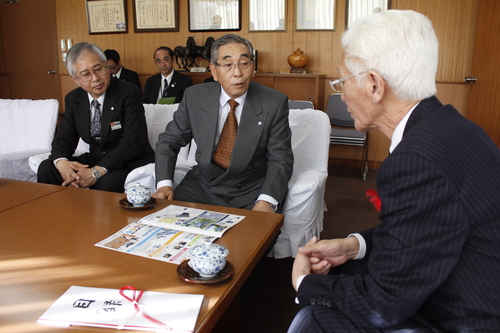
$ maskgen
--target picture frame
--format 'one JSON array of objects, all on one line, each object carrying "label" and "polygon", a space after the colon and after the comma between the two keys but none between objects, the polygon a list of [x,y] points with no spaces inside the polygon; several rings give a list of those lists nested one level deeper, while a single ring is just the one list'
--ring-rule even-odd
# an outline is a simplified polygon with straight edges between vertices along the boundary
[{"label": "picture frame", "polygon": [[295,26],[295,31],[306,30],[335,30],[336,0],[318,0],[314,1],[302,0],[295,0],[295,11],[296,15]]},{"label": "picture frame", "polygon": [[346,5],[346,11],[345,28],[347,29],[350,25],[353,22],[360,17],[365,16],[377,11],[383,11],[387,10],[391,8],[391,0],[373,0],[368,2],[364,0],[347,0]]},{"label": "picture frame", "polygon": [[179,7],[178,0],[133,0],[134,24],[134,32],[138,33],[143,32],[179,32]]},{"label": "picture frame", "polygon": [[266,31],[271,31],[275,32],[282,31],[286,31],[286,15],[287,11],[286,4],[286,0],[250,0],[249,5],[249,32]]},{"label": "picture frame", "polygon": [[189,0],[188,4],[189,28],[189,32],[208,31],[241,31],[241,6],[242,0]]},{"label": "picture frame", "polygon": [[86,4],[86,10],[89,34],[123,33],[127,33],[128,31],[127,21],[126,0],[85,0]]}]

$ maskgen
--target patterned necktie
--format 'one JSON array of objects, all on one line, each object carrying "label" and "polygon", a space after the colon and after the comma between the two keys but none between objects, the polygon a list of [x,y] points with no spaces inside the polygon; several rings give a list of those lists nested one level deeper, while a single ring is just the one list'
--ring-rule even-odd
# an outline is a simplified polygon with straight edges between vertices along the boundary
[{"label": "patterned necktie", "polygon": [[230,106],[230,111],[224,124],[220,137],[218,144],[212,158],[213,162],[220,167],[224,169],[227,169],[229,165],[236,136],[237,135],[238,125],[235,113],[235,110],[239,103],[233,99],[232,99],[227,102]]},{"label": "patterned necktie", "polygon": [[100,104],[95,98],[92,102],[92,105],[94,109],[94,115],[93,119],[91,123],[91,137],[95,140],[99,142],[101,138],[101,117]]},{"label": "patterned necktie", "polygon": [[162,99],[163,98],[168,96],[168,84],[167,79],[164,79],[164,87],[162,95]]}]

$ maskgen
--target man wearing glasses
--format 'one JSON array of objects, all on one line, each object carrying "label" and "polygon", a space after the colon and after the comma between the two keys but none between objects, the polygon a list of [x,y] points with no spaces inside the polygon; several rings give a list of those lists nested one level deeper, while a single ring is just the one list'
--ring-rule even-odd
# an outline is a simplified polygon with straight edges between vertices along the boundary
[{"label": "man wearing glasses", "polygon": [[148,104],[157,104],[162,98],[175,97],[174,103],[178,103],[182,100],[185,89],[192,85],[192,79],[174,70],[174,53],[169,47],[161,46],[154,53],[153,58],[159,73],[152,76],[147,79],[143,95],[143,103]]},{"label": "man wearing glasses", "polygon": [[[111,79],[106,63],[106,57],[100,48],[95,45],[87,43],[78,43],[71,48],[66,59],[67,70],[79,87],[68,93],[65,99],[65,110],[64,115],[52,144],[52,150],[49,158],[41,163],[38,170],[38,181],[44,183],[95,189],[122,193],[126,177],[131,170],[154,161],[154,153],[148,141],[146,123],[140,88],[125,81]],[[80,138],[89,145],[89,152],[77,157],[72,157]]]},{"label": "man wearing glasses", "polygon": [[498,196],[500,185],[500,150],[481,128],[464,117],[451,105],[443,105],[436,97],[436,73],[438,65],[438,41],[430,20],[423,15],[413,11],[388,10],[361,18],[352,24],[341,38],[343,52],[338,66],[341,79],[330,82],[333,89],[340,90],[359,131],[378,129],[391,139],[390,153],[377,172],[377,190],[381,200],[380,226],[352,234],[345,238],[318,241],[315,236],[296,254],[292,274],[292,283],[297,292],[298,303],[303,307],[292,322],[289,333],[336,332],[391,333],[500,332],[500,285],[496,279],[500,274],[500,206]]},{"label": "man wearing glasses", "polygon": [[[215,81],[193,86],[187,89],[184,97],[167,128],[159,137],[156,148],[156,180],[158,189],[153,196],[158,199],[171,199],[270,212],[274,212],[284,200],[293,166],[293,155],[291,147],[291,132],[288,121],[288,98],[282,93],[251,81],[254,75],[254,64],[253,47],[249,41],[236,35],[230,34],[221,37],[215,41],[212,47],[210,68]],[[173,179],[177,155],[180,148],[188,144],[193,137],[197,145],[196,156],[197,165],[190,170],[174,191]]]},{"label": "man wearing glasses", "polygon": [[106,64],[112,77],[125,81],[129,82],[136,85],[141,89],[141,85],[138,74],[134,71],[130,70],[126,68],[121,65],[121,61],[119,53],[115,50],[111,49],[106,49],[104,53],[107,59]]}]

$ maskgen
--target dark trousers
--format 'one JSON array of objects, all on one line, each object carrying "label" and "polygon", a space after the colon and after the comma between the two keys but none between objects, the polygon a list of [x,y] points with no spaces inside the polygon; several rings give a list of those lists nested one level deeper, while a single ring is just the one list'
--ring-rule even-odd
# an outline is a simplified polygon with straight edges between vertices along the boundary
[{"label": "dark trousers", "polygon": [[[430,327],[418,321],[414,321],[412,318],[394,327],[382,329],[365,327],[353,322],[337,309],[319,305],[308,305],[299,311],[289,328],[288,333],[324,333],[328,332],[335,333],[438,333],[445,332],[436,327]],[[350,275],[367,273],[367,260],[360,260],[358,261],[349,261],[343,265],[335,267],[330,270],[329,274],[346,274]],[[420,316],[416,315],[417,320]]]},{"label": "dark trousers", "polygon": [[[122,168],[108,172],[103,176],[91,187],[92,189],[106,191],[122,193],[124,192],[124,184],[127,176],[131,169],[129,166],[123,166]],[[37,174],[37,181],[40,183],[44,183],[57,185],[61,185],[64,180],[52,161],[47,159],[40,164]],[[91,167],[95,166],[90,163],[86,153],[75,158],[76,161],[83,164],[87,164]]]}]

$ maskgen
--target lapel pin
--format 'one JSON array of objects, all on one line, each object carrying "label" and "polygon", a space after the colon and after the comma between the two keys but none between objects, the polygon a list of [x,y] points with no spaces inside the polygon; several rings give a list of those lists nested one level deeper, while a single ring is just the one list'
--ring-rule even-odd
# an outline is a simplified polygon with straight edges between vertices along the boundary
[{"label": "lapel pin", "polygon": [[259,126],[263,124],[262,123],[260,120],[258,123]]}]

